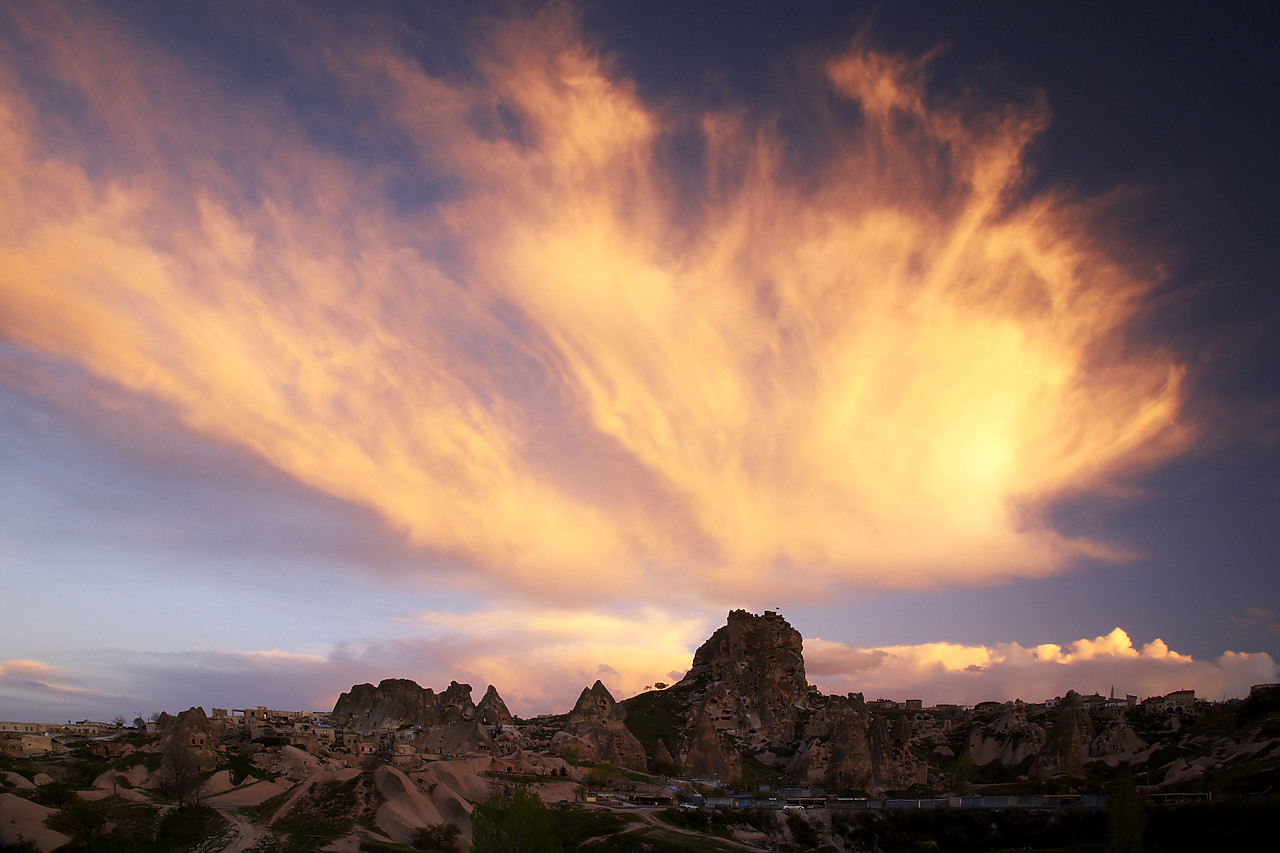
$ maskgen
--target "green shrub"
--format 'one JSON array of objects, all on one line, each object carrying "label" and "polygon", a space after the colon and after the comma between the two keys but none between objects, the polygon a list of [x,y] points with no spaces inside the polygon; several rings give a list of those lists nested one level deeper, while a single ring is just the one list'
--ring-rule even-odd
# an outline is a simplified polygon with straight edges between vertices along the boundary
[{"label": "green shrub", "polygon": [[485,802],[476,806],[472,813],[473,853],[563,853],[563,845],[556,831],[555,819],[540,798],[524,785],[517,785],[506,794],[496,793]]}]

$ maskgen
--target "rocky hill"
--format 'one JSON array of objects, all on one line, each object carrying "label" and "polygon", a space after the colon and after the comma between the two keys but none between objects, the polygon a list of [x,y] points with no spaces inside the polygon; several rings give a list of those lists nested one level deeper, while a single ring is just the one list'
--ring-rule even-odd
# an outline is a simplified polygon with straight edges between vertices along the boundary
[{"label": "rocky hill", "polygon": [[1087,708],[1084,699],[1070,690],[1055,707],[1013,702],[973,710],[869,707],[860,694],[825,696],[807,682],[801,634],[778,613],[735,610],[697,650],[684,677],[674,685],[617,701],[601,681],[585,688],[569,715],[547,719],[556,727],[547,732],[534,725],[518,726],[492,685],[478,706],[471,701],[471,686],[454,682],[439,695],[403,678],[355,686],[341,696],[332,713],[333,723],[374,737],[395,732],[403,744],[407,728],[419,732],[412,744],[429,752],[485,750],[519,755],[527,763],[533,755],[727,783],[766,781],[868,795],[913,791],[923,794],[976,784],[1049,783],[1071,786],[1108,778],[1127,765],[1164,784],[1193,783],[1227,762],[1267,759],[1280,743],[1280,732],[1267,729],[1188,741],[1189,726],[1205,715],[1192,712],[1154,713],[1135,707]]},{"label": "rocky hill", "polygon": [[[29,759],[0,756],[0,847],[23,836],[43,850],[63,849],[71,837],[45,824],[69,802],[105,817],[116,833],[139,841],[136,849],[329,850],[449,849],[432,840],[447,836],[466,846],[477,806],[510,800],[518,783],[549,803],[595,802],[756,804],[728,822],[675,809],[662,821],[623,809],[612,820],[565,806],[554,811],[568,850],[873,849],[895,810],[876,810],[860,817],[833,807],[806,818],[780,810],[782,791],[800,787],[809,801],[846,803],[883,796],[949,804],[966,795],[1080,796],[1103,794],[1120,778],[1149,798],[1245,795],[1271,809],[1280,781],[1280,687],[1259,687],[1243,703],[1111,702],[1070,692],[1050,706],[1011,702],[933,708],[864,701],[862,694],[824,695],[806,681],[802,636],[778,614],[734,611],[695,653],[688,671],[678,683],[618,701],[600,681],[584,688],[571,712],[524,721],[514,718],[492,685],[476,704],[469,685],[453,682],[440,693],[402,678],[352,686],[327,715],[188,711],[159,717],[153,734],[124,729],[112,739],[69,734],[56,755]],[[201,844],[158,848],[165,816],[193,808]],[[941,816],[966,831],[990,832],[970,849],[1011,845],[994,813],[978,822]],[[1212,817],[1214,837],[1235,827],[1272,825],[1222,812]],[[1057,844],[1062,826],[1047,815],[1041,840]],[[1187,831],[1166,820],[1168,837],[1184,840]],[[727,848],[698,832],[736,839]]]}]

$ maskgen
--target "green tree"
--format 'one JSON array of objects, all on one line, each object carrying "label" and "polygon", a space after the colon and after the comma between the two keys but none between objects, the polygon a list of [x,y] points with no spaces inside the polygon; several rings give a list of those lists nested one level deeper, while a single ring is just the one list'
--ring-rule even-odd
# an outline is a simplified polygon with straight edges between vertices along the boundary
[{"label": "green tree", "polygon": [[952,789],[954,793],[962,795],[970,793],[973,781],[977,776],[979,769],[977,763],[971,758],[965,757],[954,760],[947,765],[947,770],[952,779]]},{"label": "green tree", "polygon": [[1143,835],[1147,818],[1144,806],[1137,794],[1135,781],[1131,771],[1126,769],[1121,771],[1110,787],[1108,805],[1108,850],[1112,853],[1139,853],[1144,850]]},{"label": "green tree", "polygon": [[540,798],[525,786],[519,785],[505,794],[495,794],[486,802],[475,807],[472,813],[473,853],[563,853],[563,846],[556,833],[554,818]]}]

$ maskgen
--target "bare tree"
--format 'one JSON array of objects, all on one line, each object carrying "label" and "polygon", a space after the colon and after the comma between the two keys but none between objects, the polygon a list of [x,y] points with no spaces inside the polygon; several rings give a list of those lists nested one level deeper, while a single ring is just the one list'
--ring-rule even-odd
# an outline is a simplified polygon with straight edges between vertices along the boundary
[{"label": "bare tree", "polygon": [[177,800],[179,806],[200,806],[205,783],[196,753],[174,737],[165,751],[159,772],[160,789],[166,796]]}]

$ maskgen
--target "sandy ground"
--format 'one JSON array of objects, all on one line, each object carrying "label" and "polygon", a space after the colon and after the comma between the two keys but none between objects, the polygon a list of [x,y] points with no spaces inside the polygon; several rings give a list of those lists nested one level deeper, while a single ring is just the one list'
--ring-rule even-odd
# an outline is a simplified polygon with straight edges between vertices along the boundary
[{"label": "sandy ground", "polygon": [[22,838],[30,839],[44,852],[57,850],[71,842],[69,837],[46,827],[43,822],[47,816],[55,811],[15,795],[7,794],[0,794],[0,842],[8,843],[16,843]]},{"label": "sandy ground", "polygon": [[255,806],[273,797],[291,790],[293,786],[287,782],[274,781],[259,781],[233,789],[217,795],[208,797],[206,801],[208,805],[215,807],[232,807]]}]

